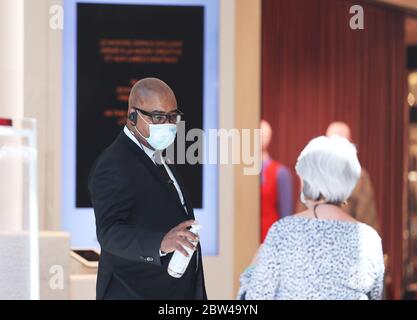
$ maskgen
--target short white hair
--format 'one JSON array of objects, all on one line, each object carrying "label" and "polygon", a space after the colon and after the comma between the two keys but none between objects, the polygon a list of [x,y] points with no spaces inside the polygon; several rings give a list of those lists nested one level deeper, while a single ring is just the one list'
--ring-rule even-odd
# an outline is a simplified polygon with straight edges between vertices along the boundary
[{"label": "short white hair", "polygon": [[361,167],[357,157],[357,151],[354,145],[345,138],[336,135],[330,137],[320,136],[310,141],[299,156],[295,168],[297,173],[302,180],[304,185],[302,195],[306,198],[313,200],[317,200],[322,199],[331,203],[341,203],[348,199],[357,183],[361,173]]}]

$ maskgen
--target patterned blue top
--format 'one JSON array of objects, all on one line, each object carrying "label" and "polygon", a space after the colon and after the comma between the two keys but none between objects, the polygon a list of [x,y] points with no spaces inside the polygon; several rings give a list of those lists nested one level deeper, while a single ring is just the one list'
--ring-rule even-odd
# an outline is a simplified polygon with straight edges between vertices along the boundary
[{"label": "patterned blue top", "polygon": [[366,224],[334,220],[315,219],[298,216],[290,216],[282,219],[275,223],[270,229],[255,265],[247,269],[241,276],[241,285],[238,296],[238,300],[244,295],[246,300],[265,300],[282,299],[315,300],[327,299],[334,300],[354,300],[381,299],[383,287],[384,263],[381,240],[376,231]]}]

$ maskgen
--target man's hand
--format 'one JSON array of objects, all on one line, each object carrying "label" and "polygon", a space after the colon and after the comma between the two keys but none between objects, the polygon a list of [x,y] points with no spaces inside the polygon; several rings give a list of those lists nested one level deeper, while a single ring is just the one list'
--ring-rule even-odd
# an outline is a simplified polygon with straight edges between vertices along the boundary
[{"label": "man's hand", "polygon": [[162,240],[160,249],[162,253],[170,253],[176,250],[180,251],[184,256],[188,257],[188,252],[182,247],[184,246],[196,251],[196,247],[190,241],[196,242],[199,240],[198,236],[186,229],[194,224],[195,224],[195,220],[189,220],[180,224],[169,231]]}]

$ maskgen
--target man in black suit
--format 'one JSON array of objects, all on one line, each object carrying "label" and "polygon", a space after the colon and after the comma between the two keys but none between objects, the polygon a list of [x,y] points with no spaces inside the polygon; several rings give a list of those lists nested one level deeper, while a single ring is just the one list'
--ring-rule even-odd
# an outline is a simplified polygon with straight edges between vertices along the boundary
[{"label": "man in black suit", "polygon": [[[166,163],[159,153],[173,143],[176,135],[176,125],[181,119],[182,112],[178,110],[175,95],[169,86],[160,80],[153,78],[147,78],[136,83],[130,92],[127,124],[118,137],[96,160],[89,177],[89,189],[96,219],[97,237],[101,247],[97,285],[97,299],[207,299],[206,294],[200,245],[194,246],[199,237],[189,231],[189,227],[195,223],[193,210],[189,196],[174,166]],[[177,250],[188,256],[184,246],[195,250],[187,269],[182,278],[174,278],[168,274],[167,269],[172,253]]]}]

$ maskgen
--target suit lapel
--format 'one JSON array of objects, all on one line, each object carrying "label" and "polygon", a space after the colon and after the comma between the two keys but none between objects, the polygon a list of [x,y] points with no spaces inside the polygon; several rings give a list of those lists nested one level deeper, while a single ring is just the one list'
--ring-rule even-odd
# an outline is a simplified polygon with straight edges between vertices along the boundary
[{"label": "suit lapel", "polygon": [[166,182],[160,174],[157,169],[154,162],[150,159],[148,155],[139,147],[128,137],[126,135],[124,132],[121,132],[118,138],[121,142],[129,148],[140,160],[147,168],[150,173],[161,183],[165,186]]},{"label": "suit lapel", "polygon": [[195,218],[193,209],[190,195],[188,193],[184,183],[181,177],[178,173],[176,169],[175,165],[169,164],[167,164],[175,178],[181,190],[184,200],[187,209],[188,215],[191,219]]},{"label": "suit lapel", "polygon": [[[184,209],[181,203],[178,201],[177,196],[172,193],[167,184],[167,182],[157,168],[155,164],[143,150],[139,147],[122,131],[117,139],[129,148],[141,161],[147,168],[150,173],[160,182],[166,191],[172,198],[177,204],[185,214],[187,214]],[[173,167],[172,165],[168,165],[172,172],[179,185],[183,195],[185,203],[187,207],[187,210],[190,216],[194,217],[191,207],[191,212],[188,204],[190,203],[186,197],[184,190],[185,189],[180,181],[178,174],[174,173]]]}]

